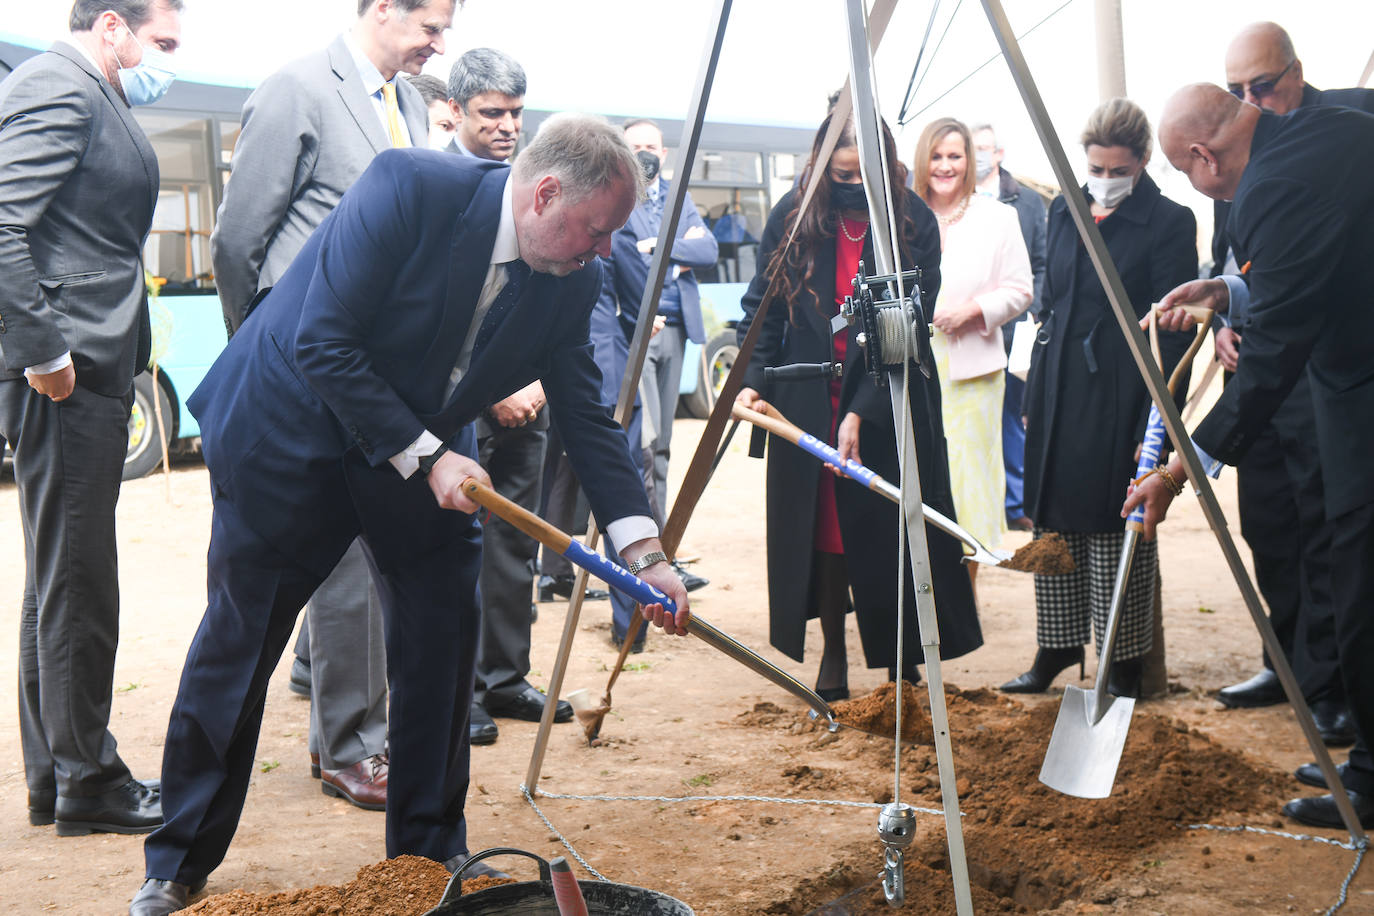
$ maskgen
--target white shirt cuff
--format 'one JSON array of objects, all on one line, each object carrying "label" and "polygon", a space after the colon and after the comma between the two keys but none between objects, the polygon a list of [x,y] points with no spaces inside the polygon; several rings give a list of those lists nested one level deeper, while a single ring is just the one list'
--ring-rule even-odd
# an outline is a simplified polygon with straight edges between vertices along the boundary
[{"label": "white shirt cuff", "polygon": [[1204,472],[1210,477],[1214,479],[1219,478],[1221,471],[1224,466],[1223,462],[1213,458],[1200,447],[1196,442],[1191,442],[1196,454],[1203,466]]},{"label": "white shirt cuff", "polygon": [[60,370],[72,365],[71,352],[67,351],[55,359],[26,368],[25,375],[46,375]]},{"label": "white shirt cuff", "polygon": [[418,470],[420,458],[430,455],[443,444],[440,439],[426,430],[403,451],[389,458],[389,460],[403,478],[407,479]]},{"label": "white shirt cuff", "polygon": [[1249,289],[1240,275],[1221,275],[1219,278],[1227,285],[1229,301],[1227,311],[1217,313],[1227,327],[1232,327],[1231,315],[1233,310],[1240,311],[1248,304],[1249,296]]},{"label": "white shirt cuff", "polygon": [[657,525],[651,517],[645,516],[629,516],[610,522],[606,527],[607,537],[618,551],[622,548],[645,538],[657,537],[659,533]]}]

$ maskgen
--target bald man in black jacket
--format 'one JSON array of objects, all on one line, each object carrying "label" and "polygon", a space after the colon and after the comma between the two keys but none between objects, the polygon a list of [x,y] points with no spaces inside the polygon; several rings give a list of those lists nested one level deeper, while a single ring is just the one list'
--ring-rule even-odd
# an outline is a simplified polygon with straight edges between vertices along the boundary
[{"label": "bald man in black jacket", "polygon": [[[1328,523],[1331,527],[1332,588],[1342,681],[1351,705],[1357,741],[1340,774],[1362,824],[1374,827],[1374,760],[1368,752],[1374,729],[1374,585],[1374,365],[1374,273],[1367,264],[1374,247],[1374,174],[1352,150],[1374,149],[1374,116],[1347,108],[1305,108],[1283,116],[1266,113],[1213,85],[1197,84],[1179,91],[1168,103],[1160,128],[1161,149],[1202,194],[1234,201],[1230,224],[1237,261],[1248,266],[1251,299],[1245,341],[1234,378],[1192,437],[1204,455],[1233,465],[1242,458],[1305,371],[1310,383]],[[1122,513],[1144,502],[1146,537],[1153,537],[1173,498],[1157,474],[1132,491]],[[1283,811],[1305,824],[1339,828],[1342,824],[1333,797],[1328,795],[1291,801]],[[1167,301],[1161,304],[1161,326],[1178,330],[1189,322]],[[1178,481],[1185,479],[1181,460],[1175,455],[1168,469]]]}]

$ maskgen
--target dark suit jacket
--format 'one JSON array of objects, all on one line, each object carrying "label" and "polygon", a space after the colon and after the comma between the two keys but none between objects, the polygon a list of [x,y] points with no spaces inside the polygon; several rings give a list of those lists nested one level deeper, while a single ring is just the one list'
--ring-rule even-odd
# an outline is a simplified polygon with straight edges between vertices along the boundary
[{"label": "dark suit jacket", "polygon": [[[671,255],[671,264],[687,267],[674,282],[670,271],[665,277],[665,285],[676,282],[681,301],[684,325],[690,340],[699,344],[706,342],[701,310],[698,283],[691,269],[709,267],[715,264],[719,250],[717,241],[702,220],[689,193],[685,196]],[[658,236],[646,201],[636,206],[626,224],[614,234],[610,261],[613,274],[613,286],[619,302],[621,318],[631,333],[638,317],[652,256],[640,252],[636,245],[640,239]],[[689,240],[682,238],[691,227],[699,227],[706,233],[703,237]],[[669,194],[670,182],[660,179],[660,195]]]},{"label": "dark suit jacket", "polygon": [[1374,273],[1367,262],[1374,247],[1374,173],[1355,151],[1374,149],[1374,116],[1348,108],[1303,108],[1282,117],[1262,113],[1254,134],[1249,161],[1236,192],[1229,224],[1239,264],[1250,263],[1251,304],[1237,373],[1192,438],[1213,457],[1234,465],[1288,394],[1305,367],[1309,368],[1328,515],[1333,518],[1374,501],[1374,475],[1370,471],[1370,455],[1374,453]]},{"label": "dark suit jacket", "polygon": [[384,151],[343,198],[259,307],[260,313],[236,334],[188,403],[201,424],[205,456],[217,497],[230,499],[257,534],[302,564],[325,575],[361,528],[383,568],[421,547],[444,543],[467,518],[438,508],[421,474],[403,480],[388,462],[427,429],[454,446],[483,407],[540,378],[557,416],[570,459],[599,520],[650,514],[637,469],[631,465],[623,433],[599,402],[600,379],[588,339],[588,317],[602,280],[596,265],[562,279],[534,273],[509,314],[446,402],[444,392],[468,330],[489,264],[509,169],[497,163],[426,150]]},{"label": "dark suit jacket", "polygon": [[[1305,84],[1300,108],[1323,106],[1343,106],[1374,113],[1374,89],[1357,88],[1328,90],[1319,90],[1309,84]],[[1229,233],[1226,227],[1232,204],[1228,201],[1215,201],[1214,206],[1214,229],[1211,251],[1213,263],[1210,274],[1214,278],[1223,272],[1227,254],[1231,246]]]},{"label": "dark suit jacket", "polygon": [[102,395],[121,396],[129,391],[134,376],[148,365],[151,339],[141,252],[151,224],[160,179],[156,155],[123,99],[77,48],[60,42],[47,52],[28,59],[0,84],[0,350],[4,359],[3,378],[19,378],[26,367],[50,361],[71,350],[78,384]]}]

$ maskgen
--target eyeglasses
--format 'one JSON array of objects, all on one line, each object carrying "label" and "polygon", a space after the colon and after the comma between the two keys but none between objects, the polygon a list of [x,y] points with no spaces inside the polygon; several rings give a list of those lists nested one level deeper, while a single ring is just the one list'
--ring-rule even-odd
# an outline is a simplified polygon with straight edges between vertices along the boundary
[{"label": "eyeglasses", "polygon": [[1272,78],[1255,80],[1247,84],[1232,84],[1228,85],[1229,92],[1238,99],[1243,101],[1248,91],[1255,99],[1263,99],[1274,93],[1277,84],[1293,67],[1297,62],[1295,58],[1277,75]]}]

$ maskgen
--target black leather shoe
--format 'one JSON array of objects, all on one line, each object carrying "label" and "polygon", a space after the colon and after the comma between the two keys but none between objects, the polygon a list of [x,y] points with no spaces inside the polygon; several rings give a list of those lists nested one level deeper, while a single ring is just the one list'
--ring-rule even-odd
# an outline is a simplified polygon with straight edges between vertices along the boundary
[{"label": "black leather shoe", "polygon": [[1082,646],[1066,648],[1039,648],[1030,670],[999,687],[1002,692],[1011,693],[1044,693],[1060,673],[1075,664],[1079,665],[1079,679],[1084,678],[1084,667],[1085,653]]},{"label": "black leather shoe", "polygon": [[[918,668],[912,666],[908,668],[903,680],[914,685],[919,685],[922,680],[920,672]],[[896,667],[888,667],[888,683],[896,682]]]},{"label": "black leather shoe", "polygon": [[308,661],[295,655],[289,672],[288,689],[294,694],[309,699],[311,695],[311,669]]},{"label": "black leather shoe", "polygon": [[1325,745],[1332,747],[1344,747],[1353,744],[1356,737],[1352,718],[1347,705],[1342,701],[1331,699],[1323,699],[1312,702],[1310,708],[1315,725]]},{"label": "black leather shoe", "polygon": [[709,584],[709,580],[703,577],[696,575],[688,570],[678,561],[675,560],[670,563],[674,571],[680,578],[686,591],[691,592],[699,589]]},{"label": "black leather shoe", "polygon": [[[1293,800],[1284,805],[1282,813],[1305,825],[1316,827],[1336,829],[1344,829],[1345,825],[1341,818],[1333,796],[1329,794],[1321,796],[1306,797]],[[1362,794],[1348,789],[1346,791],[1362,827],[1367,829],[1374,828],[1374,796]]]},{"label": "black leather shoe", "polygon": [[190,897],[204,889],[206,881],[202,880],[194,886],[168,880],[161,880],[149,878],[143,884],[132,900],[128,910],[129,916],[166,916],[186,907]]},{"label": "black leather shoe", "polygon": [[1231,708],[1258,708],[1286,702],[1286,696],[1276,673],[1272,669],[1264,668],[1254,676],[1244,682],[1218,690],[1217,699],[1224,705]]},{"label": "black leather shoe", "polygon": [[[492,716],[518,719],[524,721],[537,722],[542,719],[546,701],[545,695],[532,686],[527,686],[516,694],[505,694],[488,690],[483,704],[487,712]],[[571,706],[567,701],[559,700],[553,721],[561,723],[570,721],[574,714]]]},{"label": "black leather shoe", "polygon": [[[493,867],[484,860],[472,864],[463,871],[463,879],[468,880],[480,877],[487,877],[495,879],[511,879],[510,875]],[[461,853],[442,862],[445,868],[451,875],[471,857],[471,853]]]},{"label": "black leather shoe", "polygon": [[[1319,766],[1313,762],[1301,765],[1296,770],[1294,775],[1300,783],[1310,786],[1324,789],[1328,788],[1326,780]],[[1337,772],[1343,784],[1348,767],[1347,763],[1336,764]]]},{"label": "black leather shoe", "polygon": [[137,780],[131,779],[122,786],[97,796],[85,797],[67,797],[59,794],[55,806],[55,829],[58,836],[83,836],[95,832],[130,834],[148,833],[161,826],[163,821],[160,799],[160,788],[151,788]]},{"label": "black leather shoe", "polygon": [[[640,634],[631,648],[631,654],[641,654],[645,649],[647,626],[641,627]],[[625,639],[625,634],[615,635],[614,633],[611,638],[612,645],[618,650],[623,646]]]},{"label": "black leather shoe", "polygon": [[29,791],[28,796],[29,823],[33,826],[46,826],[54,823],[55,815],[56,791],[37,792]]},{"label": "black leather shoe", "polygon": [[[575,579],[572,574],[561,574],[557,576],[541,576],[539,583],[539,601],[545,603],[570,599]],[[584,601],[605,600],[609,598],[609,592],[605,589],[588,586],[584,593]]]},{"label": "black leather shoe", "polygon": [[471,745],[489,745],[495,743],[499,734],[498,727],[481,703],[473,701],[470,708],[470,715],[469,736]]},{"label": "black leather shoe", "polygon": [[815,692],[826,704],[849,699],[850,695],[849,689],[847,685],[836,686],[838,687],[826,688],[816,687]]}]

